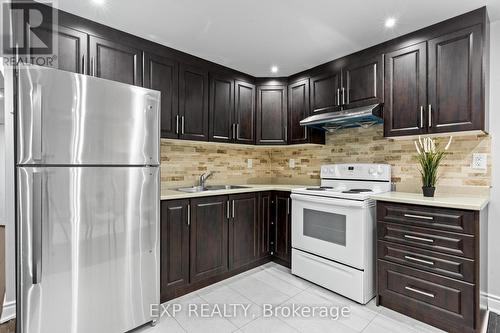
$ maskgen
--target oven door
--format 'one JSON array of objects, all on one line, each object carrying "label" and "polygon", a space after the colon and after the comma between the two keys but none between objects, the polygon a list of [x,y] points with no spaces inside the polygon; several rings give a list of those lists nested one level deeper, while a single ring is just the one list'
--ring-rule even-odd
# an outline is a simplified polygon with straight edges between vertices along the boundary
[{"label": "oven door", "polygon": [[342,263],[358,269],[364,269],[365,264],[366,246],[373,247],[374,224],[372,220],[373,208],[373,202],[321,197],[308,195],[292,194],[292,247],[300,250]]}]

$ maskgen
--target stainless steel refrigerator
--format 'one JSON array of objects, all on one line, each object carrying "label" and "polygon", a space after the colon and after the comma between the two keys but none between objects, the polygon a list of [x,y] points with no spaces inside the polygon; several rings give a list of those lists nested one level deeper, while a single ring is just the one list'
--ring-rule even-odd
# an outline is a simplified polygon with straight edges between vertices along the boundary
[{"label": "stainless steel refrigerator", "polygon": [[150,304],[159,304],[159,132],[160,92],[97,78],[63,71],[33,66],[19,69],[14,109],[16,135],[17,218],[18,280],[18,323],[23,333],[122,333],[151,321]]}]

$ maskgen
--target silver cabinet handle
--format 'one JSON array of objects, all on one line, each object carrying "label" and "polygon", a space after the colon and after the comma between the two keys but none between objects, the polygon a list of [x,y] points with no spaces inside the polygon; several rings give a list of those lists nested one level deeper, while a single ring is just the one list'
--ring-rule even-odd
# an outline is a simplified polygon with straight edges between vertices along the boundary
[{"label": "silver cabinet handle", "polygon": [[423,291],[407,286],[405,286],[405,289],[422,295],[432,298],[435,298],[435,296],[434,294]]},{"label": "silver cabinet handle", "polygon": [[181,134],[184,135],[185,133],[185,117],[183,116],[181,116]]},{"label": "silver cabinet handle", "polygon": [[432,127],[432,106],[430,103],[428,106],[428,126],[429,128]]},{"label": "silver cabinet handle", "polygon": [[290,198],[288,198],[287,201],[287,215],[291,214],[290,213]]},{"label": "silver cabinet handle", "polygon": [[188,204],[187,209],[187,225],[190,226],[191,222],[190,204]]},{"label": "silver cabinet handle", "polygon": [[346,103],[345,89],[346,88],[342,87],[342,105],[345,105]]},{"label": "silver cabinet handle", "polygon": [[232,125],[232,139],[236,139],[236,125],[234,122]]},{"label": "silver cabinet handle", "polygon": [[340,88],[337,88],[337,106],[341,105],[340,104]]},{"label": "silver cabinet handle", "polygon": [[38,161],[42,161],[42,88],[41,84],[35,84],[33,93],[32,97],[33,111],[33,127],[32,150],[32,156],[33,160]]},{"label": "silver cabinet handle", "polygon": [[33,173],[32,196],[32,216],[31,220],[32,234],[32,283],[37,284],[41,283],[42,273],[42,199],[43,187],[42,180],[42,174],[38,172]]},{"label": "silver cabinet handle", "polygon": [[239,137],[239,128],[240,124],[238,122],[236,125],[235,138],[236,141]]},{"label": "silver cabinet handle", "polygon": [[404,214],[404,217],[413,218],[429,220],[434,220],[434,217],[429,216],[425,216],[410,214]]},{"label": "silver cabinet handle", "polygon": [[226,213],[227,219],[230,219],[230,202],[228,199],[227,204],[227,209]]},{"label": "silver cabinet handle", "polygon": [[233,221],[234,223],[235,213],[235,200],[232,200],[232,215]]},{"label": "silver cabinet handle", "polygon": [[179,134],[179,116],[177,113],[176,118],[176,129],[175,134]]},{"label": "silver cabinet handle", "polygon": [[284,141],[287,141],[288,134],[287,125],[288,124],[285,124],[284,131]]},{"label": "silver cabinet handle", "polygon": [[91,57],[90,62],[91,72],[91,76],[96,76],[95,69],[95,62],[94,57]]},{"label": "silver cabinet handle", "polygon": [[424,106],[420,106],[420,128],[424,128],[424,118],[423,120],[424,114]]},{"label": "silver cabinet handle", "polygon": [[429,265],[434,266],[434,262],[432,261],[425,260],[412,257],[413,256],[405,256],[404,258],[407,260],[412,261]]},{"label": "silver cabinet handle", "polygon": [[434,243],[434,240],[429,238],[425,238],[414,236],[409,235],[405,234],[404,237],[405,238],[413,240],[416,240],[430,243]]}]

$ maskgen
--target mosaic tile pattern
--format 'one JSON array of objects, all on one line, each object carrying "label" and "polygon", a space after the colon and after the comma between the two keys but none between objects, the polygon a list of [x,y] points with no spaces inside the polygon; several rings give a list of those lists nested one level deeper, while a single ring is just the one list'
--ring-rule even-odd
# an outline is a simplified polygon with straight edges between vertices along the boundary
[{"label": "mosaic tile pattern", "polygon": [[[414,138],[396,139],[384,139],[382,124],[368,129],[354,128],[327,134],[325,145],[271,146],[254,146],[171,140],[162,140],[161,149],[161,158],[162,182],[165,187],[171,187],[196,184],[200,173],[213,170],[214,174],[207,183],[264,183],[319,184],[319,169],[322,164],[362,162],[391,164],[393,168],[393,179],[399,191],[418,191],[420,186],[420,176],[415,155]],[[491,137],[484,134],[469,134],[454,137],[450,150],[441,167],[438,188],[452,189],[459,187],[462,192],[469,193],[489,190],[491,179]],[[486,153],[488,157],[488,169],[484,172],[474,170],[470,167],[473,153]],[[448,137],[441,137],[436,140],[441,144],[446,144]],[[295,159],[295,168],[289,168],[289,159]],[[247,159],[252,159],[253,165],[251,169],[247,168]]]}]

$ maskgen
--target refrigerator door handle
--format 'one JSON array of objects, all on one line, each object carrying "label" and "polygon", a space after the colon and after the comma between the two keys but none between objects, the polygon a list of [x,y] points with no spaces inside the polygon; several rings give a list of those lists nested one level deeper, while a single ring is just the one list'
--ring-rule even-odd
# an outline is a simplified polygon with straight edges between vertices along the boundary
[{"label": "refrigerator door handle", "polygon": [[38,161],[42,161],[42,88],[41,84],[35,84],[32,97],[33,113],[33,131],[32,152],[33,160]]},{"label": "refrigerator door handle", "polygon": [[38,172],[33,173],[32,196],[32,214],[31,218],[32,236],[32,279],[34,285],[41,283],[42,273],[42,192],[42,188],[43,184],[42,173]]}]

